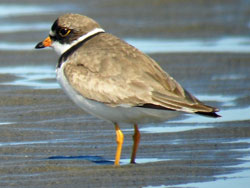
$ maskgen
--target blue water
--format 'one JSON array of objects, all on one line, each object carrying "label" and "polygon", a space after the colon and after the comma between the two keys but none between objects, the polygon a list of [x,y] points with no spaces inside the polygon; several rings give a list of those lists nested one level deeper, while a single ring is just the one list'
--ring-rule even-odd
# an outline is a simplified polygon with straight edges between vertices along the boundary
[{"label": "blue water", "polygon": [[46,6],[38,5],[30,4],[32,5],[14,4],[0,4],[0,18],[14,17],[23,16],[29,16],[45,14],[53,14],[68,11],[72,10],[76,10],[76,6],[75,6],[72,4],[51,4]]},{"label": "blue water", "polygon": [[[183,52],[220,52],[243,53],[250,53],[250,37],[232,36],[225,36],[220,38],[204,39],[178,39],[156,38],[125,38],[124,40],[138,48],[144,52],[148,53]],[[33,15],[48,14],[54,14],[58,13],[72,10],[76,10],[78,8],[71,4],[65,5],[36,6],[34,5],[18,5],[0,4],[0,20],[3,20],[8,17],[29,16]],[[16,33],[21,32],[40,31],[44,31],[45,34],[50,32],[51,23],[43,22],[12,22],[11,24],[8,22],[1,24],[1,28],[0,33]],[[33,50],[35,45],[38,41],[30,42],[19,42],[21,43],[7,41],[1,38],[0,45],[0,50]]]},{"label": "blue water", "polygon": [[[245,156],[247,157],[240,158],[238,158],[246,162],[239,165],[233,166],[235,168],[239,168],[243,170],[238,170],[238,172],[236,173],[224,175],[218,175],[214,177],[215,179],[214,181],[206,182],[189,183],[185,184],[179,184],[175,185],[175,187],[182,188],[220,188],[224,187],[231,188],[249,188],[250,180],[250,156]],[[171,186],[162,185],[160,186],[146,186],[143,188],[170,188],[174,186]],[[250,152],[249,148],[245,149],[244,148],[244,152]],[[244,141],[250,143],[250,139],[246,140]],[[228,168],[230,167],[229,165]]]},{"label": "blue water", "polygon": [[[52,89],[59,88],[59,84],[55,81],[55,67],[51,66],[20,66],[12,67],[14,66],[10,67],[2,67],[0,70],[0,74],[11,74],[17,76],[19,79],[12,81],[8,82],[10,81],[0,83],[0,85],[18,85],[30,87],[36,89]],[[46,80],[48,79],[52,79],[52,81],[48,82]]]},{"label": "blue water", "polygon": [[[40,31],[45,30],[43,31],[49,30],[47,29],[51,27],[51,23],[39,22],[41,23],[19,23],[5,24],[1,25],[1,28],[0,33],[10,33],[27,32],[31,30],[34,31]],[[7,45],[12,45],[12,43],[4,42],[3,43],[1,48],[6,50],[9,49],[10,49],[10,47],[5,49],[4,46],[4,45],[9,46]],[[17,45],[19,44],[13,43],[13,45]],[[27,45],[26,43],[22,43],[22,44]],[[15,48],[14,46],[13,48]]]},{"label": "blue water", "polygon": [[[242,37],[231,37],[230,36],[223,38],[218,38],[204,41],[203,39],[172,39],[170,40],[165,38],[159,39],[154,39],[150,38],[144,39],[131,38],[127,39],[125,38],[124,40],[146,53],[178,53],[185,52],[183,53],[204,52],[219,52],[242,53],[250,53],[250,38]],[[23,50],[34,50],[34,46],[38,41],[22,43],[10,42],[4,40],[0,42],[0,50],[13,51],[18,50],[16,51]],[[25,25],[15,25],[11,27],[21,31],[29,28],[34,26],[34,30],[45,30],[47,27],[47,33],[49,32],[50,28],[47,23],[43,23],[39,26],[35,24]],[[4,27],[4,30],[7,31],[12,29]],[[19,47],[22,46],[22,48]]]},{"label": "blue water", "polygon": [[219,52],[242,53],[249,53],[250,51],[250,38],[230,36],[227,36],[227,37],[207,39],[165,39],[167,38],[159,39],[135,39],[131,38],[129,39],[125,39],[126,41],[135,46],[141,50],[147,53],[164,53],[169,52],[173,53],[182,52],[186,53],[197,52]]}]

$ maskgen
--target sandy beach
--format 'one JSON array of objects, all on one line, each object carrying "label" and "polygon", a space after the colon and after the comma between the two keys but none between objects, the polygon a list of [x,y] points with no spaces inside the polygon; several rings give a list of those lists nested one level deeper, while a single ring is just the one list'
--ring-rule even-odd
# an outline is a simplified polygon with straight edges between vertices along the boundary
[{"label": "sandy beach", "polygon": [[[198,0],[189,1],[179,0],[134,1],[130,0],[85,1],[75,0],[70,2],[62,0],[58,6],[58,1],[3,0],[0,4],[0,22],[4,28],[0,32],[0,179],[0,187],[35,187],[40,188],[49,187],[53,188],[84,187],[144,187],[149,188],[176,187],[180,188],[189,187],[235,187],[248,188],[250,181],[250,73],[250,48],[249,27],[250,1],[239,2],[226,0],[215,3]],[[132,138],[133,130],[131,125],[125,125],[121,127],[125,135],[125,139],[120,168],[113,166],[116,145],[114,128],[112,124],[98,119],[76,107],[61,90],[55,79],[55,68],[58,57],[52,50],[33,50],[35,44],[47,36],[52,22],[60,15],[67,12],[75,12],[87,15],[98,21],[106,31],[114,34],[128,41],[152,57],[185,88],[207,104],[219,107],[222,118],[214,119],[198,116],[181,116],[165,123],[140,125],[141,142],[137,155],[137,165],[128,164],[132,148]]]}]

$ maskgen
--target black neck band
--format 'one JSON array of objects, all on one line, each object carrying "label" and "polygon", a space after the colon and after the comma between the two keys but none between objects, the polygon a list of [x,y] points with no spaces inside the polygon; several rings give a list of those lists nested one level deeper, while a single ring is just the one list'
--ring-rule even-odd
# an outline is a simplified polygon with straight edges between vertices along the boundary
[{"label": "black neck band", "polygon": [[61,55],[58,61],[57,68],[60,68],[63,62],[66,61],[69,56],[72,55],[73,52],[79,48],[85,43],[89,40],[98,35],[105,32],[102,31],[100,32],[99,32],[95,34],[90,36],[82,41],[81,41],[75,45],[70,48],[65,52]]}]

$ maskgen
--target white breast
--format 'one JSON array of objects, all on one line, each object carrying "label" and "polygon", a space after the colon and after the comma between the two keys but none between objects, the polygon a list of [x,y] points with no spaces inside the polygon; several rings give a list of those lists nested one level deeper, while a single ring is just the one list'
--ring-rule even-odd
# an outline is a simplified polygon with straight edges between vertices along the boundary
[{"label": "white breast", "polygon": [[167,120],[174,117],[178,116],[181,112],[163,110],[159,110],[151,109],[136,107],[130,107],[123,105],[116,107],[112,107],[107,105],[103,103],[92,100],[86,98],[80,94],[70,85],[65,76],[63,71],[65,63],[63,63],[61,67],[56,69],[57,75],[57,79],[59,83],[65,92],[74,102],[78,106],[87,112],[99,118],[115,123],[128,123],[132,124],[139,123],[158,122]]}]

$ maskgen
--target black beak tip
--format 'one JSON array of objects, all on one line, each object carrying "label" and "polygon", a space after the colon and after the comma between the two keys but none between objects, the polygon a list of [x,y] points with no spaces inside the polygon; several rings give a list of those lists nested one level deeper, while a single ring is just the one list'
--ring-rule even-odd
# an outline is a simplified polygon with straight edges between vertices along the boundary
[{"label": "black beak tip", "polygon": [[45,45],[44,47],[43,42],[39,42],[35,47],[35,49],[38,49],[45,48]]}]

